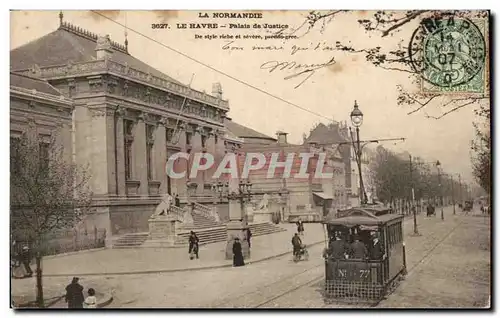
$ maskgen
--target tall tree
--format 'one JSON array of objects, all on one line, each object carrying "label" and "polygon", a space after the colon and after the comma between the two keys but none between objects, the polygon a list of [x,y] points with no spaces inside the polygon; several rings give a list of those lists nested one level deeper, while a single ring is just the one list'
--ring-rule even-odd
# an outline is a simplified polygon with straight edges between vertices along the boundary
[{"label": "tall tree", "polygon": [[488,193],[490,193],[491,187],[491,144],[490,121],[490,114],[489,107],[481,107],[475,112],[479,117],[479,122],[474,124],[475,129],[476,139],[472,143],[472,157],[473,173],[480,186]]},{"label": "tall tree", "polygon": [[28,244],[34,253],[36,262],[36,300],[39,307],[44,307],[41,263],[45,242],[45,238],[48,234],[58,230],[72,227],[90,210],[92,199],[92,193],[89,186],[89,176],[83,168],[76,165],[66,156],[63,148],[55,136],[47,140],[43,140],[33,134],[25,134],[19,139],[11,139],[10,193],[11,203],[11,227],[14,238]]}]

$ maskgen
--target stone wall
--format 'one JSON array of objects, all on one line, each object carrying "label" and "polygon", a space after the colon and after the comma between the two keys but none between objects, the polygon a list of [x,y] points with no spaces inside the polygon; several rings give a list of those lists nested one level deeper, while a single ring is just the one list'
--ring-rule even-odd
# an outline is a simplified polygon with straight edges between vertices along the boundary
[{"label": "stone wall", "polygon": [[112,235],[120,235],[128,233],[148,232],[149,229],[148,220],[153,213],[157,205],[155,204],[151,204],[147,205],[128,205],[114,206],[110,207],[110,222]]}]

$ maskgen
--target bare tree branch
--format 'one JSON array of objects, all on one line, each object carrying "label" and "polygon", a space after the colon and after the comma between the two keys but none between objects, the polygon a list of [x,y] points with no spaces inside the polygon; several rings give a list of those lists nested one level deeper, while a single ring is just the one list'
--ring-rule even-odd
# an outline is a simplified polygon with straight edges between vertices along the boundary
[{"label": "bare tree branch", "polygon": [[457,106],[450,110],[445,112],[439,116],[434,116],[426,115],[427,118],[436,119],[440,119],[447,115],[460,109],[471,104],[475,103],[476,101],[477,100],[474,100],[470,101],[461,105]]},{"label": "bare tree branch", "polygon": [[427,10],[421,10],[423,11],[418,11],[408,17],[404,19],[400,22],[390,27],[384,31],[383,31],[381,36],[384,37],[388,35],[393,31],[408,23],[417,17],[425,13],[430,12]]}]

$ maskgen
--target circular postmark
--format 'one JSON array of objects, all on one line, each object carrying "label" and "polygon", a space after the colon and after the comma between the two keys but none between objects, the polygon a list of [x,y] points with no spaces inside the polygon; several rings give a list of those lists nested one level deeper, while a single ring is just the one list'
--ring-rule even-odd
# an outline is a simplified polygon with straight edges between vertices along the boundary
[{"label": "circular postmark", "polygon": [[429,18],[423,19],[420,25],[412,35],[409,46],[409,56],[413,69],[422,76],[424,80],[436,86],[443,87],[454,87],[468,83],[476,77],[483,69],[485,65],[486,51],[486,45],[483,34],[477,25],[470,20],[465,18],[456,18],[452,16],[444,18]]}]

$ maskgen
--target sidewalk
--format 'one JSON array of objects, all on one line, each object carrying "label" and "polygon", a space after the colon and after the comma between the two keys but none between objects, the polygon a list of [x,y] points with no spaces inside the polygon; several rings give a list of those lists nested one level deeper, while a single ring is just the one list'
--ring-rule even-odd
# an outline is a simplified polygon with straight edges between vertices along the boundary
[{"label": "sidewalk", "polygon": [[[405,240],[407,245],[408,275],[398,288],[385,300],[380,303],[378,307],[385,308],[429,308],[433,307],[448,308],[478,308],[487,306],[487,301],[490,294],[491,270],[490,238],[491,234],[490,220],[487,216],[480,220],[480,212],[466,215],[460,212],[454,216],[451,208],[445,208],[445,222],[439,219],[434,222],[429,218],[423,222],[429,224],[423,228],[423,237],[409,237]],[[438,245],[434,245],[438,242],[442,242]]]},{"label": "sidewalk", "polygon": [[[44,277],[69,276],[112,275],[153,273],[198,270],[232,266],[232,260],[225,260],[226,241],[200,246],[200,259],[189,260],[187,248],[146,248],[124,249],[107,249],[94,252],[82,253],[52,258],[43,260]],[[254,263],[286,254],[291,252],[291,239],[297,228],[294,224],[280,224],[279,226],[284,228],[288,231],[261,236],[253,237],[251,243],[251,257],[246,263]],[[305,234],[304,243],[310,245],[324,242],[325,234],[321,224],[305,224]]]}]

